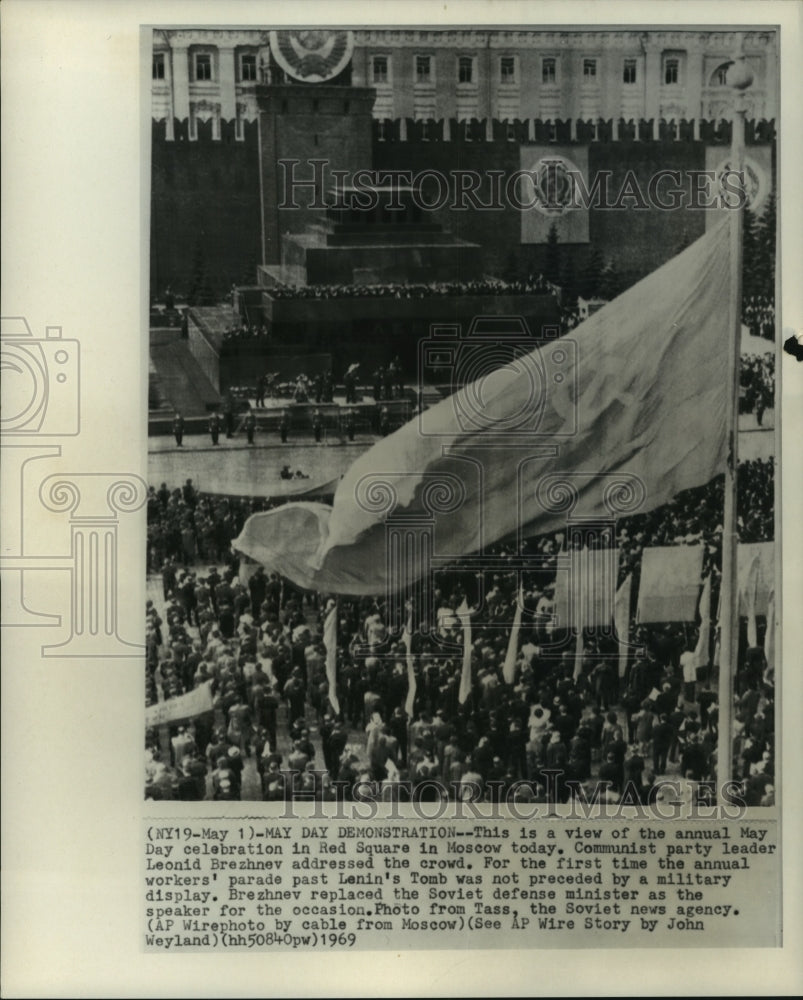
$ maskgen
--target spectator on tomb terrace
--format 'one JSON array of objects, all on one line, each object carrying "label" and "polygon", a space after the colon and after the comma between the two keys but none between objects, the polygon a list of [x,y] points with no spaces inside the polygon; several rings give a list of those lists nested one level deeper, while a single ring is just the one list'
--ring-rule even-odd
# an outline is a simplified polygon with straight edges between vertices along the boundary
[{"label": "spectator on tomb terrace", "polygon": [[742,311],[742,321],[749,328],[752,335],[762,337],[771,341],[775,339],[775,314],[774,301],[770,298],[759,296],[752,296],[745,299]]},{"label": "spectator on tomb terrace", "polygon": [[741,390],[739,412],[755,414],[758,425],[762,425],[764,411],[774,406],[775,381],[774,372],[774,354],[768,353],[763,355],[756,355],[741,358],[741,369],[740,382]]}]

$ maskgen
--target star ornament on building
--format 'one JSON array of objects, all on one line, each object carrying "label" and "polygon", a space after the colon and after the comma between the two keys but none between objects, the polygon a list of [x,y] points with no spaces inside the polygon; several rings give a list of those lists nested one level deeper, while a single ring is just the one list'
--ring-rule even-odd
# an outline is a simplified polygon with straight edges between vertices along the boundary
[{"label": "star ornament on building", "polygon": [[317,83],[333,79],[345,68],[351,58],[354,45],[354,40],[352,31],[320,29],[296,29],[290,30],[270,31],[271,51],[277,63],[291,77],[302,82]]}]

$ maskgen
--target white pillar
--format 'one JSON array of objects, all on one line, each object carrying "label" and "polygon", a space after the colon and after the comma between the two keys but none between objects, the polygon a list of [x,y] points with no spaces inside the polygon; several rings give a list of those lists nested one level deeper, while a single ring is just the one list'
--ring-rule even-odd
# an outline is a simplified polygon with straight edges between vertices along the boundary
[{"label": "white pillar", "polygon": [[220,104],[221,120],[230,121],[236,118],[236,76],[235,51],[233,47],[220,47],[219,52],[219,72]]},{"label": "white pillar", "polygon": [[172,49],[173,93],[173,104],[175,117],[180,121],[189,120],[189,54],[187,45],[174,45]]}]

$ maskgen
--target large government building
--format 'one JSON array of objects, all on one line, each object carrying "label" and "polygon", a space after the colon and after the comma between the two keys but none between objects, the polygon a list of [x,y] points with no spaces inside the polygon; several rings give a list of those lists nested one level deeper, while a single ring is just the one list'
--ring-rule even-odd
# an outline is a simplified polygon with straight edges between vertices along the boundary
[{"label": "large government building", "polygon": [[[412,366],[414,347],[433,323],[465,324],[481,307],[470,296],[494,282],[530,289],[540,274],[553,285],[572,287],[572,274],[615,273],[620,291],[656,268],[706,231],[728,164],[734,94],[727,71],[740,44],[754,79],[745,93],[747,168],[752,208],[759,214],[774,188],[778,72],[777,31],[485,30],[199,29],[154,29],[152,58],[151,293],[156,300],[167,290],[200,308],[224,301],[235,287],[249,317],[287,351],[341,345],[344,360],[392,337],[404,366]],[[539,294],[484,296],[481,311],[516,313],[539,327],[555,319],[541,283]],[[556,196],[555,204],[534,204],[527,185],[536,181]],[[563,195],[574,185],[594,194],[578,205]],[[350,204],[337,206],[334,186]]]},{"label": "large government building", "polygon": [[[735,45],[735,32],[666,31],[407,30],[355,30],[353,55],[345,71],[352,86],[369,86],[377,91],[372,115],[379,120],[449,121],[549,119],[715,119],[729,112],[724,78]],[[191,138],[199,121],[211,121],[218,137],[222,120],[238,122],[238,136],[245,134],[242,125],[257,118],[256,86],[261,82],[284,82],[288,78],[271,55],[268,30],[178,30],[154,31],[152,109],[154,119],[189,120]],[[774,31],[747,32],[743,42],[755,79],[748,100],[748,118],[775,118],[778,101],[777,41]]]}]

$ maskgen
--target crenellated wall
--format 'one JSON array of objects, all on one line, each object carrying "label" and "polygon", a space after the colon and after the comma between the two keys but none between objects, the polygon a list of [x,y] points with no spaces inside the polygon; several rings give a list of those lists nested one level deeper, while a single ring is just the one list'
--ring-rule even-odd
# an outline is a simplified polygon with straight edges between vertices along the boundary
[{"label": "crenellated wall", "polygon": [[[151,295],[159,299],[169,283],[178,296],[224,297],[233,283],[253,285],[261,255],[260,194],[258,124],[244,119],[223,119],[212,113],[205,119],[174,119],[169,130],[166,118],[153,122],[152,171]],[[557,120],[420,121],[409,119],[373,120],[372,162],[365,164],[366,169],[451,172],[472,170],[486,178],[496,171],[508,176],[529,163],[527,148],[540,155],[551,145],[576,148],[587,159],[589,179],[608,170],[614,190],[630,171],[643,187],[658,170],[676,170],[683,174],[710,169],[711,162],[726,159],[731,129],[727,120]],[[706,212],[696,208],[678,208],[671,211],[616,211],[592,208],[588,214],[588,241],[570,245],[575,270],[580,272],[593,249],[614,265],[627,285],[651,271],[705,229]],[[434,212],[437,221],[460,238],[481,244],[485,274],[521,278],[543,269],[546,250],[544,243],[521,243],[521,211],[508,203],[498,211],[479,211],[449,205]],[[751,120],[746,123],[747,148],[763,146],[774,177],[775,121]],[[266,163],[263,183],[275,182],[276,172]]]},{"label": "crenellated wall", "polygon": [[195,287],[200,296],[210,295],[216,300],[225,294],[233,283],[254,283],[257,265],[261,262],[260,235],[259,163],[256,123],[243,123],[242,139],[237,138],[237,124],[233,121],[220,122],[220,138],[213,137],[213,121],[198,122],[195,140],[190,140],[188,120],[174,122],[174,140],[166,140],[166,122],[153,122],[152,136],[151,247],[151,297],[160,299],[169,283],[178,298],[187,299]]}]

